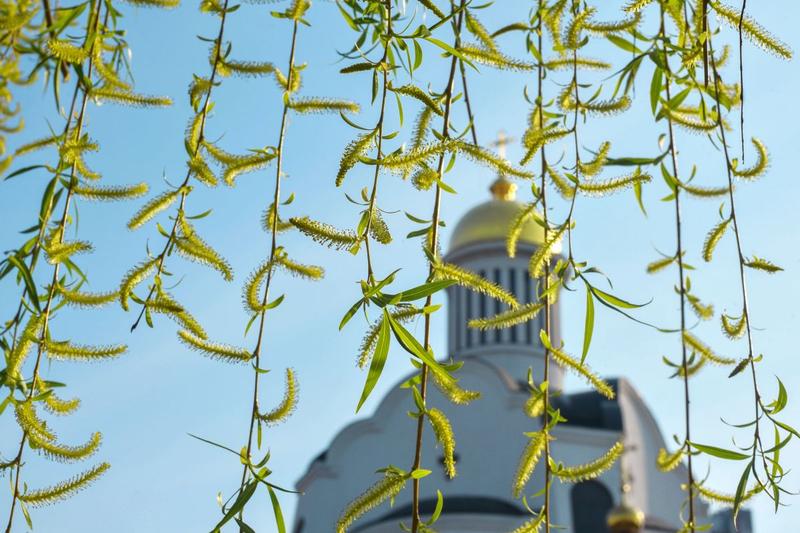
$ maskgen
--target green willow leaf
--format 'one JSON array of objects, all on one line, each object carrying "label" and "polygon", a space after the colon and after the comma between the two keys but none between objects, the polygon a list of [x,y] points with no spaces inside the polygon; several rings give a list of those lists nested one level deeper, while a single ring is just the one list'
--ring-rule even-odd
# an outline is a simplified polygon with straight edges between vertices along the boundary
[{"label": "green willow leaf", "polygon": [[390,340],[390,317],[387,310],[383,309],[383,316],[377,338],[367,378],[355,412],[358,412],[368,398],[378,381],[385,365],[388,355]]}]

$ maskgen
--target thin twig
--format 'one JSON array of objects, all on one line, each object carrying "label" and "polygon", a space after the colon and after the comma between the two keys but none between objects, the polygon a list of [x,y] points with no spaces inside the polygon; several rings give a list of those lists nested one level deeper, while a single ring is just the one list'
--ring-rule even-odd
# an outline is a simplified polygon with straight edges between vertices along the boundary
[{"label": "thin twig", "polygon": [[745,98],[744,72],[743,63],[743,26],[746,8],[747,4],[747,0],[743,0],[738,25],[738,40],[739,62],[740,94],[740,129],[741,151],[741,159],[742,165],[745,161],[745,130],[744,126]]},{"label": "thin twig", "polygon": [[392,23],[392,9],[391,0],[386,0],[386,13],[387,21],[385,43],[381,63],[383,72],[382,77],[383,84],[381,98],[379,118],[374,129],[377,130],[376,158],[378,162],[375,167],[367,214],[367,222],[364,231],[364,238],[367,263],[367,283],[371,284],[375,281],[374,276],[370,243],[370,231],[372,227],[374,211],[376,207],[377,193],[381,166],[380,162],[383,156],[382,149],[383,133],[388,85],[389,69],[386,64],[389,52],[390,42],[393,36]]},{"label": "thin twig", "polygon": [[474,116],[472,110],[468,89],[467,78],[463,60],[458,61],[462,83],[465,104],[469,121],[470,129],[473,142],[474,145],[478,145],[478,141]]},{"label": "thin twig", "polygon": [[[222,11],[220,16],[221,20],[215,48],[215,54],[208,86],[202,110],[197,144],[192,155],[196,156],[203,142],[205,133],[205,127],[209,110],[210,99],[220,63],[222,51],[222,42],[228,9],[228,0],[224,0]],[[166,242],[162,250],[157,257],[155,278],[159,277],[163,271],[165,258],[176,236],[178,224],[184,211],[186,199],[188,192],[186,188],[192,175],[192,170],[188,169],[185,177],[180,186],[181,192],[177,214]],[[131,332],[137,328],[147,308],[147,304],[152,297],[156,289],[155,283],[151,287],[136,319],[130,328]]]},{"label": "thin twig", "polygon": [[[543,380],[547,384],[543,397],[544,406],[543,419],[545,476],[544,499],[543,509],[545,533],[550,533],[551,519],[550,491],[551,479],[549,429],[550,417],[549,413],[550,405],[550,386],[549,382],[550,350],[546,345],[544,351],[544,363]],[[544,144],[541,148],[541,168],[540,191],[542,206],[543,229],[544,233],[543,239],[546,244],[549,239],[549,225],[547,209],[547,185],[546,181],[547,163]],[[550,288],[550,261],[546,261],[544,267],[543,289],[544,301],[544,330],[549,340],[551,337],[551,308],[549,292]],[[540,129],[544,127],[544,117],[543,108],[544,94],[543,89],[544,67],[543,62],[537,61],[537,110]],[[538,1],[538,50],[541,55],[543,44],[542,18],[543,14],[543,0]]]},{"label": "thin twig", "polygon": [[[688,521],[689,533],[694,533],[696,527],[694,497],[693,458],[689,444],[691,442],[689,368],[687,349],[684,334],[686,330],[686,294],[683,253],[681,205],[680,187],[676,186],[674,192],[676,243],[676,252],[679,276],[680,321],[681,349],[684,395],[685,437],[683,445],[687,451]],[[666,80],[665,89],[668,102],[672,100],[671,87],[671,80],[672,74],[666,49],[667,45],[664,18],[663,4],[660,11],[660,37],[663,43],[663,59]],[[679,168],[677,158],[677,148],[672,118],[667,113],[667,119],[670,148],[670,153],[674,178],[679,181]]]},{"label": "thin twig", "polygon": [[[741,236],[736,211],[732,167],[721,110],[717,114],[717,123],[720,134],[725,161],[730,207],[730,219],[732,220],[739,265],[739,276],[743,310],[742,319],[745,323],[748,351],[747,355],[752,377],[754,400],[754,425],[752,459],[753,473],[757,476],[755,468],[756,458],[760,451],[763,463],[768,476],[769,472],[764,455],[760,432],[760,421],[762,413],[761,398],[758,384],[750,319],[750,311],[745,269],[746,259],[742,251]],[[709,46],[711,50],[711,64],[714,76],[715,99],[719,102],[719,88],[722,81],[717,70],[716,62],[713,56],[713,44],[709,38]]]},{"label": "thin twig", "polygon": [[[32,383],[27,395],[27,401],[31,401],[37,389],[38,376],[41,363],[45,350],[50,314],[55,296],[60,268],[60,261],[54,265],[44,310],[42,312],[42,327],[37,344],[37,353],[33,371]],[[12,500],[6,529],[6,533],[10,533],[12,525],[17,501],[20,495],[19,488],[21,476],[23,454],[28,435],[24,429],[17,454],[14,460],[15,470]],[[78,181],[75,175],[77,165],[73,162],[70,174],[70,181],[65,199],[62,213],[56,234],[58,245],[63,241],[72,197]],[[97,32],[100,18],[100,0],[96,0],[88,16],[87,34],[86,39]],[[89,94],[87,87],[82,88],[82,100],[76,126],[74,131],[76,140],[81,136]],[[95,45],[93,41],[90,50],[86,78],[91,79],[95,55],[91,53]],[[82,82],[77,80],[76,91]],[[64,142],[68,141],[65,136]]]},{"label": "thin twig", "polygon": [[[452,103],[453,87],[458,60],[457,56],[452,56],[446,88],[444,92],[445,106],[441,132],[441,136],[445,141],[450,138],[449,126]],[[441,188],[437,181],[436,185],[431,228],[431,240],[430,244],[431,254],[437,256],[441,198]],[[417,533],[421,522],[419,502],[420,502],[420,479],[414,478],[412,482],[412,533]],[[421,412],[417,420],[415,451],[412,471],[419,469],[421,464],[422,450],[422,441],[424,430],[424,412]],[[463,21],[465,5],[465,0],[461,0],[457,20],[454,24],[454,43],[456,50],[460,45],[460,32]],[[420,394],[424,406],[426,401],[428,380],[428,366],[423,363],[421,370]],[[430,313],[425,313],[424,328],[424,347],[426,351],[430,350],[431,316]],[[438,160],[437,173],[441,180],[444,169],[445,154],[441,153]],[[432,295],[427,295],[425,307],[429,307],[432,302]],[[433,276],[433,263],[429,267],[429,277]],[[451,12],[455,11],[455,2],[451,0]]]},{"label": "thin twig", "polygon": [[[252,405],[249,425],[248,438],[245,457],[249,458],[251,453],[254,428],[256,421],[259,416],[259,380],[261,372],[261,356],[266,316],[273,271],[272,265],[278,248],[277,243],[279,212],[278,207],[280,203],[283,151],[289,107],[287,98],[284,101],[278,139],[275,185],[273,196],[271,230],[271,241],[269,259],[268,263],[270,267],[267,273],[259,320],[260,320],[257,340],[253,355],[255,362]],[[298,27],[299,22],[295,20],[293,26],[287,80],[287,93],[291,92]],[[243,490],[249,469],[249,465],[245,464],[239,490]],[[239,518],[243,516],[244,508],[239,513]]]}]

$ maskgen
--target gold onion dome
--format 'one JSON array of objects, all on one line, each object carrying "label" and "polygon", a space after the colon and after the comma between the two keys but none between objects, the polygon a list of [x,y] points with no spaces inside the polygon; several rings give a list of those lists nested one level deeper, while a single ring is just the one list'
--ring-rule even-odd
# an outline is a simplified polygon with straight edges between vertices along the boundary
[{"label": "gold onion dome", "polygon": [[639,533],[643,528],[645,521],[645,516],[642,511],[625,503],[622,503],[611,510],[607,517],[607,522],[609,529],[612,533]]},{"label": "gold onion dome", "polygon": [[[509,181],[503,177],[499,177],[491,186],[492,199],[477,206],[466,213],[456,226],[451,237],[450,246],[451,251],[473,243],[488,241],[505,241],[513,223],[523,206],[520,202],[515,200],[517,185]],[[544,242],[544,229],[532,219],[524,224],[519,237],[519,242],[540,245]]]}]

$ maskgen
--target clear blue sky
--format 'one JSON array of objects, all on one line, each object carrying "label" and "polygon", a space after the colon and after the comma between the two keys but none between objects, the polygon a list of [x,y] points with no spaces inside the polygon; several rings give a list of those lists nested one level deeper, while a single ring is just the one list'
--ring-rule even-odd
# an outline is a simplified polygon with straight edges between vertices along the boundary
[{"label": "clear blue sky", "polygon": [[[37,532],[86,532],[201,531],[210,529],[217,517],[216,492],[230,493],[239,481],[239,460],[186,436],[190,432],[238,448],[245,438],[251,390],[250,369],[223,364],[187,351],[176,339],[174,324],[160,318],[156,328],[128,332],[132,317],[113,306],[101,312],[61,311],[53,327],[54,334],[89,343],[127,342],[130,353],[113,362],[90,365],[54,363],[44,368],[48,378],[65,382],[84,402],[79,414],[53,423],[64,442],[82,442],[91,431],[102,430],[105,442],[98,458],[112,462],[112,470],[92,488],[68,501],[32,513]],[[326,265],[326,280],[313,284],[282,278],[278,291],[288,297],[267,323],[266,365],[279,371],[266,377],[262,404],[277,402],[282,394],[282,368],[292,365],[299,375],[302,400],[290,421],[266,433],[276,482],[291,486],[337,431],[351,421],[365,375],[353,365],[363,329],[357,322],[337,333],[338,319],[360,291],[355,283],[365,273],[363,259],[319,248],[297,235],[286,235],[283,242],[299,260]],[[746,45],[747,130],[765,141],[772,155],[771,173],[759,183],[740,185],[738,199],[745,251],[772,259],[787,270],[773,277],[749,276],[756,349],[767,356],[759,374],[766,395],[774,393],[774,373],[783,376],[791,395],[786,420],[798,423],[798,364],[792,330],[798,322],[800,247],[795,221],[798,190],[796,155],[800,70]],[[91,162],[111,184],[147,180],[153,191],[164,190],[163,175],[175,184],[184,174],[183,130],[191,113],[184,93],[193,72],[207,73],[207,49],[194,35],[212,35],[217,22],[188,2],[174,11],[138,10],[123,5],[139,92],[171,95],[177,103],[171,109],[148,111],[111,106],[90,106],[88,129],[103,149]],[[259,230],[259,216],[271,197],[273,170],[241,177],[235,189],[199,190],[190,196],[189,213],[215,210],[197,225],[202,234],[230,260],[238,276],[228,285],[212,271],[172,257],[169,268],[185,281],[174,291],[216,340],[241,345],[246,316],[240,305],[241,284],[267,251],[267,236]],[[620,295],[639,301],[654,299],[640,316],[670,326],[677,315],[673,273],[647,277],[643,267],[661,251],[673,249],[672,206],[657,201],[667,193],[660,179],[644,189],[649,218],[642,217],[631,195],[578,201],[575,253],[608,273]],[[677,340],[600,311],[589,363],[604,375],[625,375],[634,382],[655,414],[666,437],[682,431],[682,389],[660,362],[662,355],[676,356]],[[340,226],[355,225],[358,212],[333,185],[339,154],[354,133],[336,117],[293,117],[286,146],[286,189],[297,194],[292,214],[310,214]],[[365,106],[360,121],[374,121],[365,76],[339,76],[334,49],[349,49],[353,37],[331,2],[316,2],[309,16],[313,26],[301,30],[297,60],[307,63],[304,94],[354,98]],[[123,226],[140,203],[80,205],[80,234],[96,243],[96,253],[83,260],[95,291],[108,289],[161,238],[150,228],[133,233]],[[274,144],[281,96],[271,80],[230,79],[222,86],[208,132],[231,151]],[[697,294],[735,315],[739,305],[733,240],[726,236],[712,265],[703,264],[698,254],[706,231],[715,223],[716,201],[688,201],[685,210],[688,259],[699,268],[691,274]],[[731,432],[719,419],[741,422],[751,415],[749,377],[727,380],[725,370],[711,368],[692,381],[695,440],[728,446]],[[523,132],[527,110],[521,91],[532,77],[483,69],[470,77],[480,139],[488,143],[501,128],[518,138]],[[269,6],[244,6],[231,16],[228,35],[234,36],[234,57],[286,64],[290,25],[269,16]],[[652,124],[644,83],[632,110],[619,118],[591,121],[582,137],[589,149],[610,138],[614,154],[652,154],[661,130]],[[33,224],[45,176],[30,175],[0,184],[0,242],[5,250],[21,241],[16,231]],[[460,162],[449,178],[460,194],[444,198],[443,211],[450,228],[468,208],[485,199],[492,175],[484,169]],[[402,263],[401,284],[424,280],[424,262],[417,243],[401,238],[411,228],[403,215],[390,217],[397,240],[378,252],[378,273]],[[680,132],[681,160],[685,173],[696,162],[701,183],[720,185],[724,179],[723,159],[705,139]],[[381,184],[381,207],[427,216],[433,198],[388,175]],[[768,27],[800,51],[800,35],[796,30],[797,6],[790,2],[757,2],[750,7]],[[27,125],[18,142],[46,134],[48,119],[58,125],[48,93],[38,85],[21,95]],[[790,531],[800,523],[797,503],[774,515],[766,497],[754,504],[758,532]],[[34,458],[24,467],[31,488],[52,483],[78,471],[84,465],[66,466]],[[563,295],[563,320],[568,347],[579,347],[582,337],[584,294]],[[406,358],[395,352],[362,416],[370,414],[379,398],[409,370]],[[486,23],[491,29],[527,14],[528,3],[500,2]],[[746,348],[723,339],[716,321],[697,330],[723,354],[741,356]],[[261,532],[273,531],[270,506],[265,495],[249,507],[250,522]],[[734,489],[741,465],[714,463],[710,476],[713,485]],[[446,72],[442,59],[428,52],[422,78],[441,88]],[[8,412],[0,420],[2,453],[9,457],[17,430]],[[17,292],[7,283],[0,288],[3,316],[10,316]],[[362,169],[350,175],[344,190],[354,195],[368,180]],[[445,333],[440,312],[434,327],[434,346],[443,352]],[[797,469],[800,455],[796,444],[783,456],[787,466]],[[520,43],[505,38],[503,45],[520,55]],[[284,496],[284,508],[291,517],[296,502]],[[0,500],[0,516],[6,516],[8,497]],[[700,459],[698,472],[705,475],[707,460]],[[787,487],[800,486],[794,474]],[[552,215],[563,216],[563,204]],[[25,530],[20,516],[16,531]]]}]

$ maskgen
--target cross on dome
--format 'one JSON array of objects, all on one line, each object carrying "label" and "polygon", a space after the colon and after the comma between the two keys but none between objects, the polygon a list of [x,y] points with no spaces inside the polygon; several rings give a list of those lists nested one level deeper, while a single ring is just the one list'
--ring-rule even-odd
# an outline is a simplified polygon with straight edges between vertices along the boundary
[{"label": "cross on dome", "polygon": [[[509,181],[501,173],[489,188],[494,199],[506,201],[515,201],[517,185]],[[506,135],[504,130],[500,130],[497,135],[497,140],[492,143],[492,146],[497,148],[499,158],[506,159],[506,147],[515,139]]]}]

